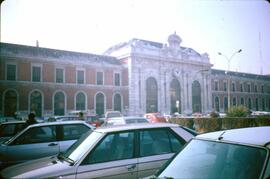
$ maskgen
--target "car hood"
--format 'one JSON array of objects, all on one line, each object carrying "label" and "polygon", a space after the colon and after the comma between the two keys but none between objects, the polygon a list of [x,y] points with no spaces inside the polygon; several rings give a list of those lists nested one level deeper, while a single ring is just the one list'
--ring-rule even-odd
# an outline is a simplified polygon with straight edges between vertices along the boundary
[{"label": "car hood", "polygon": [[35,160],[33,160],[23,163],[17,165],[11,166],[1,171],[1,177],[6,178],[36,178],[53,177],[63,175],[68,175],[74,173],[75,168],[74,166],[70,166],[69,163],[67,163],[63,161],[59,161],[56,156],[47,157]]}]

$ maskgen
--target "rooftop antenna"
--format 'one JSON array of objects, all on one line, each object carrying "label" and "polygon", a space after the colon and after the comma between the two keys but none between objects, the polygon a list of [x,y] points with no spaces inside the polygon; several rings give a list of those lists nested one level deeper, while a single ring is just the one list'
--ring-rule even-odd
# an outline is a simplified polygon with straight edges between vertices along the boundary
[{"label": "rooftop antenna", "polygon": [[39,42],[40,41],[36,40],[36,47],[39,47]]}]

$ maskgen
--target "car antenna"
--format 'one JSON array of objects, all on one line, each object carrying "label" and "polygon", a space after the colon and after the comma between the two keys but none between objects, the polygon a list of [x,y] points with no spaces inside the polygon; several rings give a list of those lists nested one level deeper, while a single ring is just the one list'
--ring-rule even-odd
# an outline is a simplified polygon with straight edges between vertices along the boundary
[{"label": "car antenna", "polygon": [[221,133],[221,134],[218,138],[218,140],[222,140],[223,139],[223,135],[226,131],[226,130]]}]

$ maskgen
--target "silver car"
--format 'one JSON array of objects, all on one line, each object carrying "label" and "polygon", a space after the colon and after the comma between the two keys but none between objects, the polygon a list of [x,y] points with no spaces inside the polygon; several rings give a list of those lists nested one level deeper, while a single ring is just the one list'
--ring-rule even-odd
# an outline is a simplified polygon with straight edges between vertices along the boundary
[{"label": "silver car", "polygon": [[65,152],[54,157],[49,157],[31,161],[25,163],[12,166],[3,170],[0,177],[7,178],[75,178],[95,178],[99,177],[104,178],[138,178],[151,175],[158,169],[177,152],[181,150],[184,144],[190,140],[194,135],[184,128],[176,124],[164,123],[137,123],[137,124],[118,126],[101,127],[88,134],[81,138]]},{"label": "silver car", "polygon": [[253,127],[236,129],[207,133],[196,136],[183,150],[174,157],[174,159],[153,176],[149,177],[150,179],[159,178],[184,178],[193,179],[202,178],[225,179],[270,179],[270,126],[263,126],[261,127]]},{"label": "silver car", "polygon": [[22,131],[16,135],[0,145],[0,168],[34,159],[57,154],[64,151],[68,148],[79,138],[85,133],[93,128],[92,126],[82,121],[65,121],[61,122],[43,123],[31,125],[26,128]]}]

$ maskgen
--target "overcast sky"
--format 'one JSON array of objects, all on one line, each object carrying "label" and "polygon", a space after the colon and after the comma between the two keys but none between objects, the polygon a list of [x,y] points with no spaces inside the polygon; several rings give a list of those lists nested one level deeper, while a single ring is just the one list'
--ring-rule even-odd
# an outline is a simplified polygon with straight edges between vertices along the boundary
[{"label": "overcast sky", "polygon": [[231,60],[231,65],[230,70],[242,72],[262,74],[270,74],[270,3],[263,0],[74,0],[5,0],[1,6],[1,42],[29,45],[35,46],[38,39],[40,47],[101,54],[113,45],[136,38],[158,42],[167,43],[167,39],[169,35],[175,32],[182,38],[182,42],[181,46],[190,47],[200,53],[209,53],[210,61],[216,69],[227,69],[227,61],[225,57],[217,54],[220,52],[229,58],[235,52],[242,48],[241,53],[235,55]]}]

